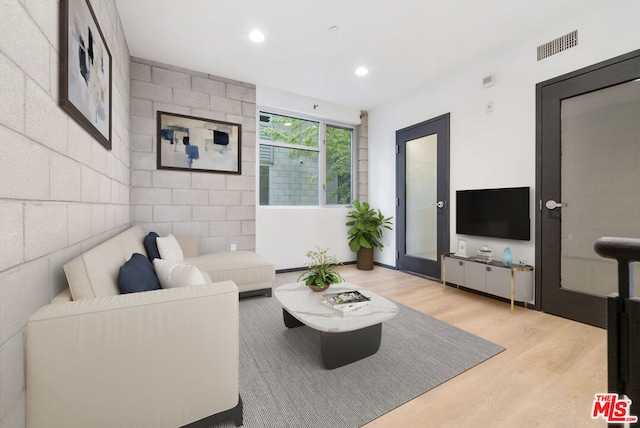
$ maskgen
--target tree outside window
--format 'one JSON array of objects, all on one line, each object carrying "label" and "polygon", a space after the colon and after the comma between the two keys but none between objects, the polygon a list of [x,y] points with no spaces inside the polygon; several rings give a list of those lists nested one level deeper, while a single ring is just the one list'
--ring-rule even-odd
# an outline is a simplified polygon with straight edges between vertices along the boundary
[{"label": "tree outside window", "polygon": [[[352,128],[330,125],[320,122],[270,113],[260,112],[260,192],[259,199],[261,205],[319,205],[319,189],[325,190],[323,205],[347,204],[351,203],[352,183],[352,145],[354,132]],[[320,146],[319,142],[323,133],[326,144]],[[324,171],[324,182],[321,182],[320,171]]]}]

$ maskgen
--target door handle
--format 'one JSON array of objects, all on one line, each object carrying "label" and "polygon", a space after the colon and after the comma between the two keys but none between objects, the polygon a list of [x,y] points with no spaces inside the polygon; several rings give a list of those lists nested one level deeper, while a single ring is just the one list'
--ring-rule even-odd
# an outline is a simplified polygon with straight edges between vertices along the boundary
[{"label": "door handle", "polygon": [[436,203],[431,204],[431,206],[434,206],[438,208],[444,208],[446,206],[446,202],[444,201],[439,201]]},{"label": "door handle", "polygon": [[557,202],[553,200],[548,200],[545,204],[545,205],[547,209],[552,210],[556,208],[566,207],[568,205],[567,204],[559,202]]}]

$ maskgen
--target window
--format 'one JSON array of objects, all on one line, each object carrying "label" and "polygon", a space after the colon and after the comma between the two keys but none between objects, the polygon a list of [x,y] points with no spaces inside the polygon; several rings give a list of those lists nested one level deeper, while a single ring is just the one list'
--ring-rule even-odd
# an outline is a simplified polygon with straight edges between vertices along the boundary
[{"label": "window", "polygon": [[352,158],[354,135],[354,128],[313,120],[260,111],[259,132],[260,147],[259,176],[259,197],[260,205],[284,206],[341,205],[352,203],[352,177],[353,163]]},{"label": "window", "polygon": [[351,204],[351,199],[352,155],[353,129],[328,125],[326,125],[326,205],[339,204]]}]

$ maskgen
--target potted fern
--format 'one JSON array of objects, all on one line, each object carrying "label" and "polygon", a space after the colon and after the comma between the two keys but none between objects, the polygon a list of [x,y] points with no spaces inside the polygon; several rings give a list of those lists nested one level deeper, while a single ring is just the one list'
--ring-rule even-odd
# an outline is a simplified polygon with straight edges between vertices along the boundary
[{"label": "potted fern", "polygon": [[375,210],[366,202],[361,203],[354,199],[353,204],[355,209],[349,212],[346,217],[352,219],[345,224],[351,228],[348,231],[349,246],[351,250],[357,253],[357,268],[361,270],[373,270],[373,250],[375,247],[382,249],[384,246],[381,241],[383,234],[383,227],[392,231],[391,222],[392,217],[384,217],[380,210]]}]

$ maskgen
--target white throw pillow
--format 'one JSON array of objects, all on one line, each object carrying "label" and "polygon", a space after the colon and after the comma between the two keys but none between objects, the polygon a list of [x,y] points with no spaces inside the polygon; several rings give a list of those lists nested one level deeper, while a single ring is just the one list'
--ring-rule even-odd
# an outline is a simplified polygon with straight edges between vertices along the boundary
[{"label": "white throw pillow", "polygon": [[168,261],[175,262],[179,262],[183,261],[184,257],[182,250],[178,242],[175,237],[170,233],[167,237],[158,237],[156,240],[159,253],[162,259]]},{"label": "white throw pillow", "polygon": [[162,288],[172,288],[205,284],[206,280],[200,270],[195,266],[184,263],[177,263],[155,258],[153,262],[154,267]]}]

